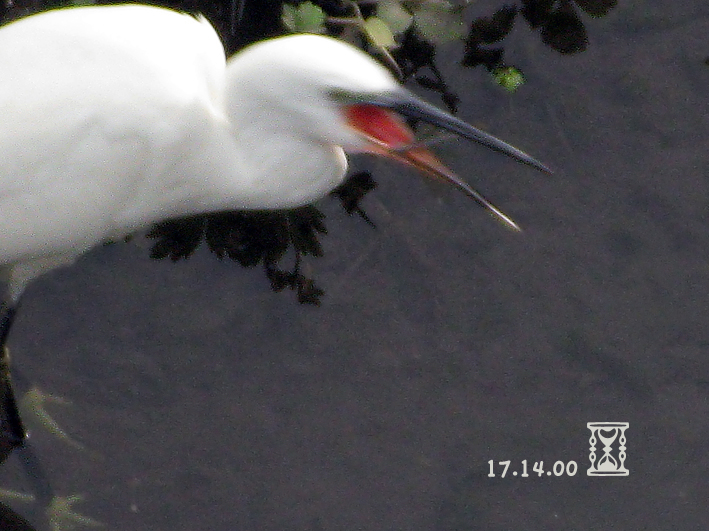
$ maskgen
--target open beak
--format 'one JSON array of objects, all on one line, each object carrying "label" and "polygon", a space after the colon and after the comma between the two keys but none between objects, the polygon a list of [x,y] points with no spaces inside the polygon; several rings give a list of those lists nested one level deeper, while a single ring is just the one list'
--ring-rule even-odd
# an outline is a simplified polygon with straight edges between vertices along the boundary
[{"label": "open beak", "polygon": [[416,143],[416,139],[401,117],[421,120],[502,153],[520,162],[536,168],[547,173],[552,173],[548,167],[522,151],[421,100],[407,91],[355,98],[346,105],[346,115],[349,125],[366,138],[370,144],[372,153],[385,156],[410,165],[424,172],[453,184],[489,211],[503,223],[513,230],[521,231],[518,225],[476,190],[463,181],[442,163],[425,147]]}]

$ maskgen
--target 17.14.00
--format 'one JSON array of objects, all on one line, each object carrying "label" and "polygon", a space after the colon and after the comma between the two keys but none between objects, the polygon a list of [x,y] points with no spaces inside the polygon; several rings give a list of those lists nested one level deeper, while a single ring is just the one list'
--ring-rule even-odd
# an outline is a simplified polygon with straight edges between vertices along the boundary
[{"label": "17.14.00", "polygon": [[[553,475],[558,477],[564,475],[573,476],[577,473],[578,467],[576,461],[570,461],[566,463],[560,461],[556,461],[551,470],[544,471],[544,461],[535,461],[531,471],[538,473],[539,478],[544,475],[549,476]],[[498,466],[503,468],[499,477],[504,478],[506,477],[511,461],[498,461]],[[493,460],[488,460],[489,472],[488,477],[498,477],[495,473],[495,465]],[[527,460],[521,460],[522,470],[521,477],[529,477]],[[516,477],[519,473],[515,470],[511,474]]]}]

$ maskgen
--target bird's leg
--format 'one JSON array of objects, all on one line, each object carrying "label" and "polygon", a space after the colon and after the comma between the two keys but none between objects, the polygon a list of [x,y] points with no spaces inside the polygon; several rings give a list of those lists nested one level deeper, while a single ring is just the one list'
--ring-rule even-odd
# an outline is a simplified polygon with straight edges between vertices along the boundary
[{"label": "bird's leg", "polygon": [[0,438],[1,436],[0,446],[8,445],[10,449],[22,446],[26,438],[26,432],[18,410],[10,375],[10,369],[9,354],[5,344],[16,312],[16,305],[11,305],[3,302],[0,306]]},{"label": "bird's leg", "polygon": [[0,305],[0,346],[4,347],[15,315],[17,306],[3,301]]},{"label": "bird's leg", "polygon": [[[33,449],[26,439],[26,432],[19,413],[10,376],[9,351],[5,345],[17,308],[17,304],[0,303],[0,464],[4,461],[14,449],[30,482],[33,493],[30,498],[46,508],[47,515],[53,529],[74,529],[79,525],[99,526],[99,523],[72,511],[71,504],[82,499],[76,496],[61,498],[56,496],[45,470]],[[13,513],[9,513],[4,505],[0,503],[0,529],[6,529],[1,524],[8,518],[21,518]],[[16,529],[26,529],[20,526]]]}]

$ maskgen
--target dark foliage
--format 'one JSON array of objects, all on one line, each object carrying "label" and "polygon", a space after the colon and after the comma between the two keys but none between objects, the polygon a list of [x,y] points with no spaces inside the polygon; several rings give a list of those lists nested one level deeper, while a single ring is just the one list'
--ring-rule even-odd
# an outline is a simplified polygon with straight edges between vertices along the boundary
[{"label": "dark foliage", "polygon": [[[169,258],[173,261],[189,257],[204,240],[209,250],[220,259],[228,258],[245,267],[262,265],[274,291],[278,292],[287,288],[296,291],[298,302],[305,304],[318,305],[324,292],[315,283],[313,279],[305,277],[301,272],[301,261],[304,256],[320,257],[324,254],[318,237],[327,233],[322,212],[314,206],[307,206],[293,210],[281,211],[226,212],[167,221],[156,225],[147,235],[156,240],[151,251],[151,257],[155,259]],[[376,185],[368,172],[362,172],[352,176],[333,192],[348,214],[356,213],[371,225],[373,223],[359,205],[361,200]],[[282,269],[279,265],[291,250],[295,257],[292,269]]]}]

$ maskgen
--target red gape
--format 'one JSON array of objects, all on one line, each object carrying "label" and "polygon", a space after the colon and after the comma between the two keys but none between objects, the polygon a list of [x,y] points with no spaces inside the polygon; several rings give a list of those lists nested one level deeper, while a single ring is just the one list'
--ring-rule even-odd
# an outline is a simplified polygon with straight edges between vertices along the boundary
[{"label": "red gape", "polygon": [[435,177],[445,180],[450,179],[452,172],[439,161],[429,150],[422,146],[416,146],[409,149],[401,149],[415,144],[415,137],[413,133],[401,118],[393,112],[376,106],[365,104],[357,104],[346,107],[346,112],[348,124],[374,141],[370,152],[380,155],[388,156],[393,159],[410,165]]},{"label": "red gape", "polygon": [[347,122],[357,130],[375,139],[391,149],[399,148],[413,143],[414,135],[404,122],[394,113],[380,107],[366,104],[348,105],[346,111]]}]

